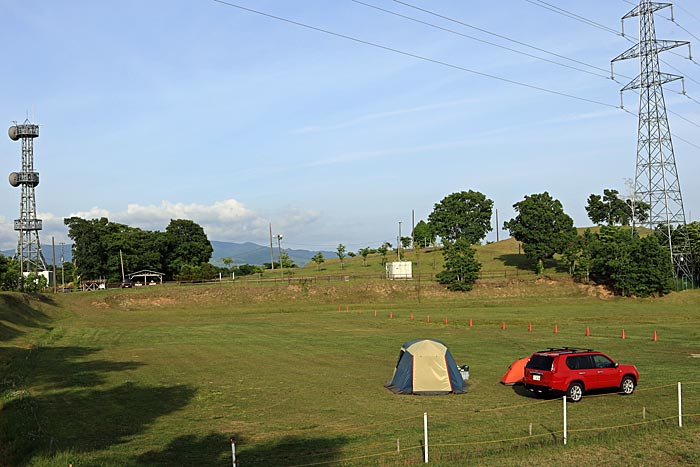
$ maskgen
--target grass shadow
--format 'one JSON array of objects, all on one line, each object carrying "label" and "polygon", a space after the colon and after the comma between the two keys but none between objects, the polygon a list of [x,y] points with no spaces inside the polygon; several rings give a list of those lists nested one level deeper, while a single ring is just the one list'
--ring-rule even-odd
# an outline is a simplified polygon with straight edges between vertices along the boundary
[{"label": "grass shadow", "polygon": [[42,390],[76,389],[97,386],[105,383],[107,374],[139,368],[143,364],[131,361],[122,362],[88,358],[99,351],[99,348],[76,347],[44,347],[27,349],[15,347],[0,347],[0,362],[7,362],[7,374],[12,374],[15,386],[29,384],[34,388]]},{"label": "grass shadow", "polygon": [[258,467],[276,466],[280,467],[307,464],[311,465],[320,464],[324,465],[340,460],[342,446],[346,445],[348,441],[345,437],[308,437],[290,436],[277,441],[252,447],[245,447],[245,440],[242,440],[239,457],[241,462],[247,466]]},{"label": "grass shadow", "polygon": [[[193,435],[186,435],[176,438],[161,450],[145,452],[136,459],[136,465],[161,466],[188,465],[195,465],[210,466],[230,464],[232,459],[229,438],[224,435],[214,433],[201,437]],[[245,465],[254,465],[249,462],[245,462]]]},{"label": "grass shadow", "polygon": [[49,318],[46,314],[39,310],[31,303],[33,299],[45,304],[54,305],[53,299],[41,295],[33,296],[17,293],[0,293],[0,341],[8,341],[24,334],[23,328],[51,329],[48,325]]},{"label": "grass shadow", "polygon": [[174,386],[158,387],[139,385],[128,382],[106,390],[82,389],[73,389],[36,396],[17,394],[3,406],[3,416],[0,422],[0,439],[11,448],[7,450],[13,457],[11,465],[22,465],[36,456],[51,456],[58,452],[82,453],[105,449],[111,446],[123,443],[143,431],[157,418],[184,407],[194,397],[195,389],[188,386]]},{"label": "grass shadow", "polygon": [[510,267],[514,267],[520,270],[535,271],[537,262],[528,258],[523,254],[504,254],[497,257],[496,259],[503,262],[504,265]]}]

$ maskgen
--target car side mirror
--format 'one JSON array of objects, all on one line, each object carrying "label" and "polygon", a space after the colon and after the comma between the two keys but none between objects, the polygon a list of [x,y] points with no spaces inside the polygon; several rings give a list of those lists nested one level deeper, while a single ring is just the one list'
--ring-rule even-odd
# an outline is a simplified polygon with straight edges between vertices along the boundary
[{"label": "car side mirror", "polygon": [[616,362],[614,365],[614,368],[617,368],[619,365],[620,364]]}]

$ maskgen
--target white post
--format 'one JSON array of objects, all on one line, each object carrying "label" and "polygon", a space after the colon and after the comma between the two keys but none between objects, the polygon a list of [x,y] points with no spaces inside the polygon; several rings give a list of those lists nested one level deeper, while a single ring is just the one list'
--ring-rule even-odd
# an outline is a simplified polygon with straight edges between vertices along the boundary
[{"label": "white post", "polygon": [[681,382],[678,382],[678,421],[679,427],[682,427],[682,397],[681,386]]},{"label": "white post", "polygon": [[424,414],[424,462],[428,464],[428,416],[427,412],[425,413]]},{"label": "white post", "polygon": [[564,395],[563,398],[563,441],[564,445],[566,445],[568,436],[567,435],[567,408],[566,395]]},{"label": "white post", "polygon": [[237,467],[238,463],[236,456],[235,441],[232,437],[230,440],[231,444],[232,454],[232,463],[233,467]]}]

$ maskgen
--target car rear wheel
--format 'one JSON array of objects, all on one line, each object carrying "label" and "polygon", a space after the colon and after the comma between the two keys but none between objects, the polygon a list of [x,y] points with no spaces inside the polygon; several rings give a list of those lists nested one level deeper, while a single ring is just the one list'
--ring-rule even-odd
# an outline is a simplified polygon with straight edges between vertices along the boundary
[{"label": "car rear wheel", "polygon": [[623,394],[628,395],[632,394],[634,392],[635,388],[635,383],[634,379],[630,376],[625,376],[622,380],[620,385],[620,389]]},{"label": "car rear wheel", "polygon": [[567,390],[566,394],[568,399],[575,403],[580,401],[582,399],[584,390],[582,383],[575,382],[570,384]]}]

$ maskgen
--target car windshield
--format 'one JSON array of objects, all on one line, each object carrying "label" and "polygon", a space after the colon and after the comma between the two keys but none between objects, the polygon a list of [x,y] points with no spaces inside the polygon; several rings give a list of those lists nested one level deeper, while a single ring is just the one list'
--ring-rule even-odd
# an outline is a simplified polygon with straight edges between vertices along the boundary
[{"label": "car windshield", "polygon": [[547,371],[551,370],[553,359],[553,357],[535,354],[531,358],[529,362],[527,363],[526,368],[530,369],[541,370],[547,370]]}]

